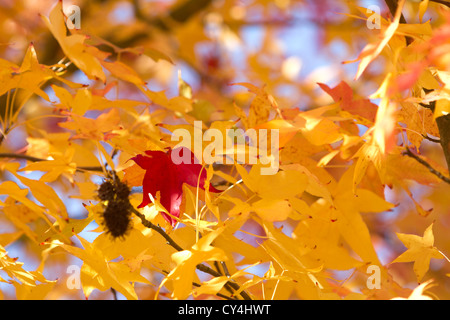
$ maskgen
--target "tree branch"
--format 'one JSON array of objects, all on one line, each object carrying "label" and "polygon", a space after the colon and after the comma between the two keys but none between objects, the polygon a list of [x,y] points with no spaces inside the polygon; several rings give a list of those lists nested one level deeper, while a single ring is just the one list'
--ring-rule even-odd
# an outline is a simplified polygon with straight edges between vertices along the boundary
[{"label": "tree branch", "polygon": [[[133,207],[131,209],[133,213],[141,219],[143,225],[154,230],[166,239],[168,244],[178,251],[183,251],[184,249],[175,242],[161,227],[154,224],[146,219],[145,216]],[[195,267],[201,271],[209,274],[215,277],[219,277],[223,275],[222,274],[203,264],[199,264]],[[240,290],[240,286],[236,283],[228,281],[225,285],[235,290],[236,291]],[[241,291],[240,294],[244,300],[252,300],[250,296],[244,291]]]},{"label": "tree branch", "polygon": [[[394,16],[395,16],[398,6],[398,0],[385,0],[385,2],[387,5],[393,17]],[[407,45],[411,44],[413,42],[413,38],[409,37],[410,36],[405,36],[405,38]],[[404,16],[401,12],[400,20],[399,22],[403,24],[405,24],[407,23],[405,18],[404,17]]]},{"label": "tree branch", "polygon": [[[22,159],[27,160],[33,162],[48,161],[47,159],[43,159],[31,156],[25,154],[7,153],[0,153],[0,158],[5,158]],[[96,171],[103,172],[103,168],[100,166],[79,166],[75,169],[78,171]]]},{"label": "tree branch", "polygon": [[440,139],[437,139],[430,137],[426,134],[422,134],[422,136],[423,138],[435,143],[441,143]]},{"label": "tree branch", "polygon": [[[440,140],[439,141],[443,150],[446,159],[447,167],[450,171],[450,115],[444,115],[436,118],[436,124],[437,124],[440,136]],[[398,0],[385,0],[385,1],[391,12],[391,14],[395,15],[398,3]],[[420,105],[429,109],[434,112],[435,102],[431,102],[428,106],[422,103]],[[450,7],[450,1],[433,1],[445,5]],[[427,93],[431,92],[432,90],[423,87],[424,92]],[[406,37],[407,44],[410,44],[413,40]],[[400,20],[402,23],[406,23],[406,21],[402,15]],[[433,171],[437,172],[428,165],[430,171],[434,173]],[[442,175],[438,172],[437,176],[442,179]]]},{"label": "tree branch", "polygon": [[154,224],[146,219],[145,216],[133,207],[131,209],[133,213],[141,219],[142,224],[146,227],[154,230],[157,232],[166,239],[167,243],[171,246],[178,251],[183,251],[184,249],[175,242],[161,227]]},{"label": "tree branch", "polygon": [[[392,16],[395,16],[395,14],[397,10],[398,4],[398,0],[385,0],[385,2],[387,5],[389,9]],[[407,23],[405,18],[404,18],[403,14],[401,14],[400,21],[400,23],[406,24]]]},{"label": "tree branch", "polygon": [[447,167],[450,171],[450,115],[446,115],[444,116],[440,116],[435,119],[439,130],[440,139],[440,143],[444,153],[446,160],[447,164]]},{"label": "tree branch", "polygon": [[440,172],[436,170],[427,162],[421,158],[417,155],[412,152],[407,146],[406,148],[406,152],[405,150],[404,155],[406,155],[414,159],[423,165],[428,168],[429,171],[445,182],[449,184],[450,184],[450,178],[449,178],[445,176]]}]

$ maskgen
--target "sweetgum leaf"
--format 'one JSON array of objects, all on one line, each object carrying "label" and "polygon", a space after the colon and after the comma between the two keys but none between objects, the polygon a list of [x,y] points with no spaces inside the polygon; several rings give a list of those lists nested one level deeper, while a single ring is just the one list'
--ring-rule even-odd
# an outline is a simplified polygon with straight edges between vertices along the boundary
[{"label": "sweetgum leaf", "polygon": [[[175,217],[180,217],[180,207],[182,200],[182,188],[183,182],[194,187],[199,187],[204,190],[204,186],[207,175],[207,171],[203,168],[201,164],[198,164],[192,152],[184,147],[173,149],[169,149],[168,152],[147,150],[144,155],[138,155],[132,158],[145,172],[143,183],[143,201],[137,208],[141,208],[151,203],[150,194],[155,199],[159,190],[160,195],[160,203],[170,214],[162,213],[166,220],[173,226],[176,222]],[[190,154],[191,163],[185,163],[175,164],[172,160],[172,152],[175,152],[181,156],[186,152]],[[210,184],[209,192],[221,192]]]}]

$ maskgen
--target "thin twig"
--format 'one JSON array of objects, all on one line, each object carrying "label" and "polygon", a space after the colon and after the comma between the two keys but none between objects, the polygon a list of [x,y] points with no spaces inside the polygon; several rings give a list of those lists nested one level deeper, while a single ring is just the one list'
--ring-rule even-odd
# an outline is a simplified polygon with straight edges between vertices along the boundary
[{"label": "thin twig", "polygon": [[421,158],[417,155],[412,152],[408,147],[406,147],[406,151],[403,153],[406,155],[413,158],[420,163],[426,167],[427,167],[429,171],[445,182],[449,184],[450,184],[450,178],[449,178],[445,176],[440,172],[436,170],[427,162]]},{"label": "thin twig", "polygon": [[117,293],[117,291],[113,288],[110,289],[113,296],[113,300],[118,300]]},{"label": "thin twig", "polygon": [[[0,158],[4,158],[21,159],[27,160],[33,162],[49,161],[48,159],[44,159],[31,156],[25,154],[9,153],[0,153]],[[100,166],[79,166],[75,169],[82,171],[96,171],[103,172],[103,168]]]},{"label": "thin twig", "polygon": [[[170,245],[178,251],[183,251],[184,249],[175,242],[161,227],[154,224],[146,219],[145,216],[133,207],[132,206],[131,210],[134,214],[140,218],[143,225],[154,230],[166,239],[168,244]],[[203,264],[199,264],[195,267],[201,271],[209,274],[215,277],[219,277],[223,275],[222,274],[207,266]],[[236,291],[240,290],[240,286],[236,283],[228,281],[225,285],[230,287]],[[241,291],[240,294],[244,300],[252,300],[250,296],[244,291]]]},{"label": "thin twig", "polygon": [[184,249],[175,242],[160,226],[154,224],[145,218],[145,216],[133,207],[131,209],[133,213],[141,219],[142,224],[146,227],[154,230],[157,232],[166,239],[167,243],[171,246],[178,251],[183,251]]},{"label": "thin twig", "polygon": [[441,143],[441,140],[439,139],[434,138],[430,137],[426,134],[422,134],[422,136],[423,138],[435,143]]},{"label": "thin twig", "polygon": [[[387,5],[393,17],[395,17],[397,9],[398,9],[398,0],[385,0],[385,2]],[[402,13],[401,12],[399,23],[403,24],[407,24],[407,22]],[[409,37],[410,36],[405,36],[405,38],[407,45],[411,44],[413,42],[413,38]]]},{"label": "thin twig", "polygon": [[[398,0],[385,0],[385,2],[387,5],[393,17],[394,16],[395,16],[398,5]],[[404,18],[403,14],[401,14],[399,23],[405,24],[407,23],[405,18]]]},{"label": "thin twig", "polygon": [[[239,300],[235,297],[230,297],[218,292],[219,293],[216,293],[217,296],[227,300]],[[193,286],[197,287],[201,287],[201,285],[194,281],[192,282]],[[166,270],[161,270],[162,273],[166,275],[167,275],[170,273]]]}]

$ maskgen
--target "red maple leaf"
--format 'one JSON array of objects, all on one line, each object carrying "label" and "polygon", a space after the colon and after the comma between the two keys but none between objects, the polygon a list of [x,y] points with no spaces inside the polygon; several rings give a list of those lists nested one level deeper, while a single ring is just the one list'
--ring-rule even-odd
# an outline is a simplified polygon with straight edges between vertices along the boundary
[{"label": "red maple leaf", "polygon": [[[156,193],[160,191],[160,197],[159,201],[170,214],[162,213],[165,219],[173,226],[176,224],[176,220],[171,216],[180,217],[180,207],[182,200],[182,190],[183,182],[196,188],[198,183],[200,188],[204,190],[204,184],[207,176],[206,169],[201,170],[203,165],[199,164],[193,153],[188,148],[182,147],[172,150],[171,148],[167,153],[162,151],[145,151],[145,155],[138,155],[132,158],[142,169],[146,170],[143,181],[143,201],[137,208],[144,207],[151,202],[149,194],[156,198]],[[173,151],[183,159],[183,155],[186,151],[191,155],[189,163],[185,163],[175,164],[172,160],[172,155]],[[208,190],[211,192],[222,192],[211,185]]]}]

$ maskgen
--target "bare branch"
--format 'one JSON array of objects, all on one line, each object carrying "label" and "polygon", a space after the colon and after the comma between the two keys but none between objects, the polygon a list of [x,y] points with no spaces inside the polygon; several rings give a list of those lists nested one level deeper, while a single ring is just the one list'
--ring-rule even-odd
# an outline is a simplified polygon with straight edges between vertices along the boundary
[{"label": "bare branch", "polygon": [[413,158],[417,161],[423,165],[428,168],[429,171],[445,182],[449,184],[450,184],[450,178],[449,178],[445,176],[440,172],[435,169],[427,162],[414,153],[407,147],[406,146],[406,150],[403,154]]},{"label": "bare branch", "polygon": [[441,143],[441,140],[439,139],[437,139],[430,137],[426,134],[422,134],[422,136],[423,138],[435,143]]},{"label": "bare branch", "polygon": [[[27,160],[33,162],[48,161],[47,159],[43,159],[31,156],[25,154],[7,153],[0,153],[0,158],[4,158],[21,159]],[[103,168],[100,166],[81,166],[77,167],[78,172],[79,171],[94,171],[103,172]]]},{"label": "bare branch", "polygon": [[[131,209],[133,213],[141,219],[143,225],[154,230],[166,239],[168,244],[170,245],[178,251],[183,251],[184,249],[175,242],[161,227],[154,224],[146,219],[145,216],[133,207]],[[215,277],[219,277],[223,275],[222,274],[203,264],[199,264],[195,267],[201,271],[209,274]],[[240,290],[240,286],[236,283],[228,281],[225,286],[233,289],[236,291]],[[252,300],[250,296],[244,291],[241,291],[240,294],[244,300]]]}]

